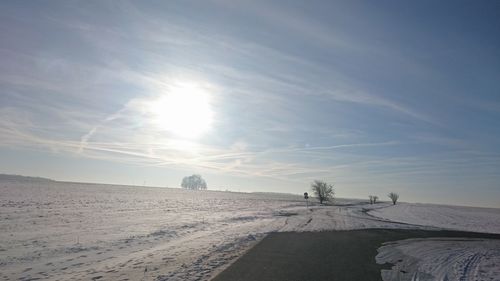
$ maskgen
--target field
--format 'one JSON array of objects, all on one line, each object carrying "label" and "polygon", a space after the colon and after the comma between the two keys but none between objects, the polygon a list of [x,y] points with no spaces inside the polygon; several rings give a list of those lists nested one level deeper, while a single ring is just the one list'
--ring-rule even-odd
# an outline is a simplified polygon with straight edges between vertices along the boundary
[{"label": "field", "polygon": [[[363,200],[349,199],[337,199],[334,206],[316,206],[306,209],[303,198],[295,195],[258,193],[241,193],[208,191],[198,192],[179,189],[56,182],[0,181],[0,280],[132,280],[208,280],[227,267],[268,233],[364,229],[378,228],[436,230],[441,228],[492,233],[500,233],[500,209],[472,208],[434,205],[402,204],[394,206],[386,202],[370,205]],[[376,261],[383,263],[393,259],[406,261],[417,254],[423,265],[414,262],[411,266],[416,270],[427,270],[426,274],[444,276],[466,276],[468,281],[479,276],[483,280],[498,280],[500,254],[498,240],[468,239],[459,241],[429,238],[382,244]],[[438,267],[428,266],[446,258],[454,263],[443,263]],[[392,275],[385,271],[386,281]]]}]

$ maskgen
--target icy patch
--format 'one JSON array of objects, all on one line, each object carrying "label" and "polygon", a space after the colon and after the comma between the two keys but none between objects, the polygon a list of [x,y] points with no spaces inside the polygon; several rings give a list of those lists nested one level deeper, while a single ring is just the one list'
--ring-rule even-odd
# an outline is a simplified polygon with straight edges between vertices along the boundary
[{"label": "icy patch", "polygon": [[376,258],[377,263],[382,264],[390,263],[393,267],[389,270],[382,270],[381,274],[384,281],[400,280],[425,281],[436,280],[440,281],[451,280],[499,280],[500,272],[500,240],[483,239],[428,238],[426,239],[410,239],[386,243],[378,249],[378,254]]}]

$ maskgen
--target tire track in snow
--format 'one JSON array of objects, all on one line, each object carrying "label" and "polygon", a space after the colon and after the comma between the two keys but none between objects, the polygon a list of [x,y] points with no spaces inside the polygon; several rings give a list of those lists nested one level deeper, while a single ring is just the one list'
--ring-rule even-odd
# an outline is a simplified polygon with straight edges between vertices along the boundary
[{"label": "tire track in snow", "polygon": [[[376,256],[377,263],[382,264],[389,263],[394,265],[391,270],[382,270],[383,281],[398,280],[457,280],[461,281],[474,280],[497,280],[500,273],[500,240],[490,239],[464,238],[420,238],[418,239],[409,239],[386,243],[378,249],[379,254]],[[402,268],[409,274],[406,278],[398,279]]]}]

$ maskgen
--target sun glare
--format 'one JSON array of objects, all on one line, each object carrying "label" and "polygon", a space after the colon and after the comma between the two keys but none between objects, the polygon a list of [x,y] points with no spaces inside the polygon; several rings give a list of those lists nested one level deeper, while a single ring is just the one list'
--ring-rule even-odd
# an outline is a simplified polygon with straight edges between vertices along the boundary
[{"label": "sun glare", "polygon": [[154,121],[159,128],[166,130],[182,138],[194,138],[198,137],[203,133],[210,129],[213,119],[213,112],[210,103],[210,96],[208,91],[204,88],[196,83],[180,83],[170,88],[167,93],[162,96],[155,102],[151,106],[151,110],[155,117]]}]

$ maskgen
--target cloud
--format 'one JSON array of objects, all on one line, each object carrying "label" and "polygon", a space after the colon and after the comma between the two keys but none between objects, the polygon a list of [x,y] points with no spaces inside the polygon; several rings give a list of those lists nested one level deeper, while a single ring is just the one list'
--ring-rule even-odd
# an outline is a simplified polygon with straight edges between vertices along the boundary
[{"label": "cloud", "polygon": [[[0,124],[0,130],[4,136],[9,136],[0,140],[0,145],[12,147],[41,148],[48,148],[57,153],[72,154],[84,157],[122,162],[144,166],[169,166],[182,167],[186,169],[201,168],[220,173],[227,173],[249,177],[264,177],[289,181],[300,181],[312,175],[325,174],[331,172],[329,168],[308,164],[315,158],[314,151],[325,151],[363,146],[395,145],[397,143],[361,143],[319,147],[292,147],[281,149],[268,149],[256,150],[244,141],[240,140],[226,147],[220,147],[173,139],[153,127],[147,126],[136,128],[134,134],[130,134],[130,130],[114,124],[129,124],[140,118],[141,110],[130,105],[136,105],[141,103],[136,101],[129,103],[129,107],[107,117],[98,125],[82,136],[80,140],[58,139],[51,137],[49,132],[37,132],[38,128],[14,109],[2,109],[2,120]],[[275,160],[283,156],[289,157],[293,156],[297,160],[289,161],[281,161]]]},{"label": "cloud", "polygon": [[335,100],[339,101],[366,105],[385,108],[397,113],[399,113],[413,118],[418,120],[427,122],[433,124],[438,124],[428,116],[418,112],[408,107],[391,100],[387,99],[383,97],[361,91],[351,90],[352,91],[346,90],[348,91],[337,90],[339,91],[328,91],[326,95]]},{"label": "cloud", "polygon": [[110,122],[116,119],[120,118],[121,113],[126,109],[122,107],[122,109],[113,114],[112,114],[104,119],[100,124],[94,127],[87,133],[81,137],[80,144],[78,149],[78,153],[82,153],[83,151],[87,146],[89,142],[93,135],[97,133],[98,130],[105,127],[106,123]]},{"label": "cloud", "polygon": [[[495,176],[490,170],[499,166],[499,156],[491,151],[483,151],[464,140],[451,138],[443,131],[435,132],[443,127],[426,106],[426,96],[419,105],[408,102],[413,98],[381,90],[360,77],[368,73],[360,61],[375,54],[375,60],[385,60],[407,72],[428,72],[416,62],[392,50],[390,46],[365,44],[364,37],[342,32],[298,11],[255,2],[228,4],[262,23],[265,29],[254,29],[250,25],[248,32],[234,32],[231,25],[227,29],[209,21],[196,21],[185,15],[165,15],[148,11],[139,4],[121,2],[115,6],[118,12],[93,21],[93,11],[84,11],[82,7],[71,8],[65,13],[46,11],[51,26],[56,26],[72,47],[63,49],[56,43],[31,50],[0,49],[0,136],[0,145],[7,148],[45,150],[70,156],[120,162],[145,167],[161,167],[205,171],[216,174],[244,177],[243,182],[263,178],[303,184],[319,178],[354,184],[361,188],[388,185],[395,186],[465,170]],[[196,141],[182,140],[157,127],[146,106],[168,90],[175,80],[207,81],[214,85],[213,99],[217,117],[213,130]],[[370,118],[359,106],[387,111],[393,114],[371,121],[367,130],[358,119],[344,118],[342,111],[354,113],[363,120]],[[387,121],[405,120],[404,129],[386,126]],[[477,105],[497,113],[498,104],[492,103]],[[331,112],[323,109],[342,102],[342,110]],[[266,40],[268,35],[281,40]],[[372,83],[391,83],[387,80]]]}]

